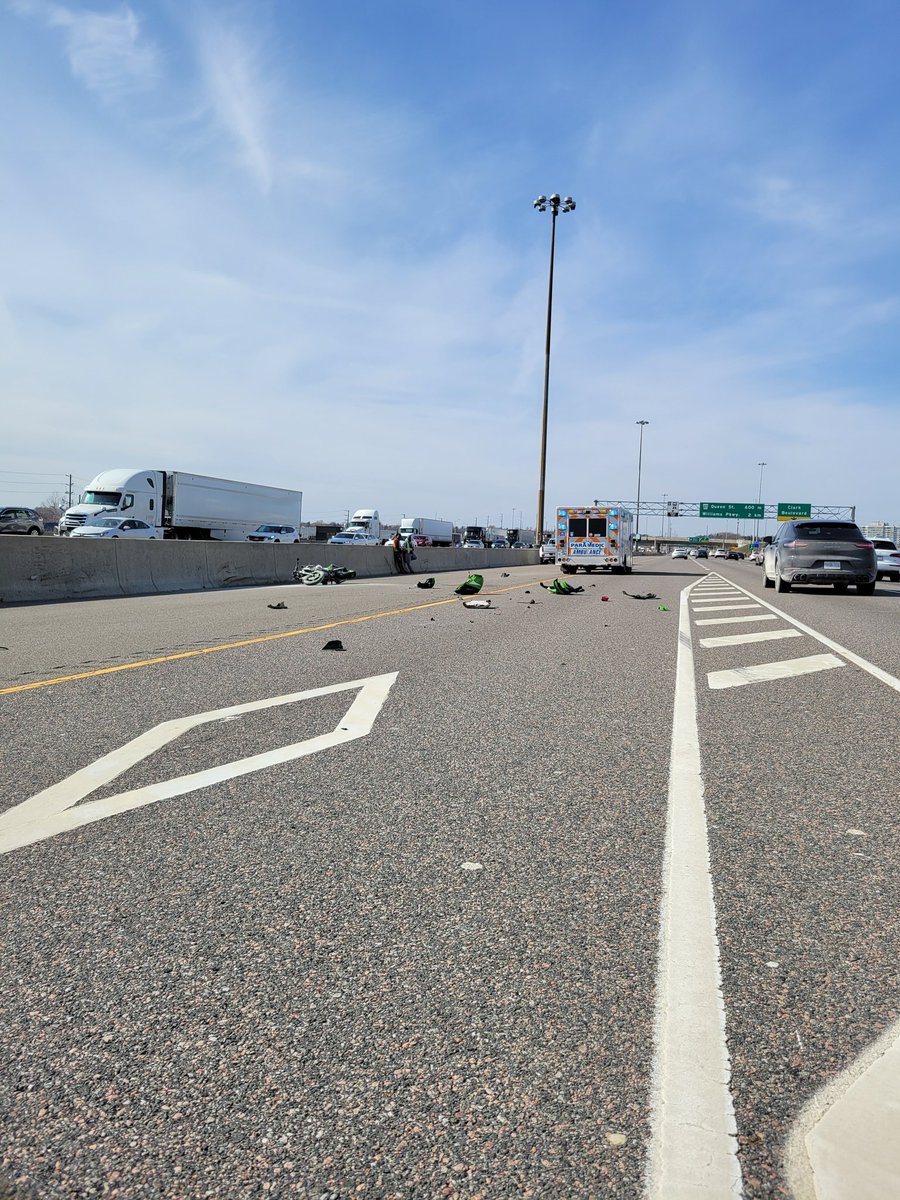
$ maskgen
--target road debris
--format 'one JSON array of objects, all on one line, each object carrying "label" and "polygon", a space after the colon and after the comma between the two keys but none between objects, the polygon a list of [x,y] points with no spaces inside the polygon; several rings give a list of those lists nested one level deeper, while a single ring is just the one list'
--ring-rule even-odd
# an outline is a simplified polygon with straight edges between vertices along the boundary
[{"label": "road debris", "polygon": [[492,608],[490,597],[485,599],[469,600],[463,601],[463,606],[470,609],[479,609],[483,610]]},{"label": "road debris", "polygon": [[427,579],[417,581],[416,587],[420,589],[429,589],[434,587],[436,581],[434,577],[428,577]]},{"label": "road debris", "polygon": [[482,575],[473,573],[469,575],[467,579],[455,589],[456,594],[463,595],[474,595],[481,591],[484,581]]},{"label": "road debris", "polygon": [[274,610],[286,610],[288,607],[284,601],[281,601],[276,604],[268,604],[267,607]]},{"label": "road debris", "polygon": [[328,651],[344,651],[345,649],[340,639],[334,639],[327,642],[322,649]]},{"label": "road debris", "polygon": [[658,594],[651,592],[633,594],[623,590],[623,594],[637,600],[659,599]]},{"label": "road debris", "polygon": [[540,581],[540,586],[551,593],[559,595],[570,595],[584,592],[583,586],[574,586],[560,578],[556,578],[549,585]]}]

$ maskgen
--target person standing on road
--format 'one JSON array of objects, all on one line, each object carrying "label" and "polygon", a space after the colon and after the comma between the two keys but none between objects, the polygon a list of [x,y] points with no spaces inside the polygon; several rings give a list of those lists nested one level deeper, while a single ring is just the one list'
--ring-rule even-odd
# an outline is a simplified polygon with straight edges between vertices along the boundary
[{"label": "person standing on road", "polygon": [[404,559],[402,543],[401,537],[398,531],[391,540],[394,558],[394,565],[397,573],[405,573]]},{"label": "person standing on road", "polygon": [[415,544],[411,535],[407,534],[402,540],[401,545],[403,559],[404,569],[406,573],[414,573],[414,569],[412,566],[412,559],[415,555]]}]

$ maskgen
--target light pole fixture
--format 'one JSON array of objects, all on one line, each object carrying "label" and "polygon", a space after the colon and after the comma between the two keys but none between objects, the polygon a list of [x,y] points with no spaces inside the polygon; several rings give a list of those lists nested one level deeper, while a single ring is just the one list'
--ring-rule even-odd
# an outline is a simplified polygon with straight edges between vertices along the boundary
[{"label": "light pole fixture", "polygon": [[544,536],[544,503],[550,358],[552,305],[555,246],[555,229],[556,219],[559,211],[566,213],[576,210],[576,202],[569,196],[562,199],[557,193],[548,197],[541,195],[533,202],[533,207],[540,212],[545,212],[549,206],[551,213],[551,234],[545,356],[541,434],[539,482],[535,536],[537,545],[542,545]]},{"label": "light pole fixture", "polygon": [[[757,464],[760,469],[758,495],[757,504],[761,503],[762,488],[763,470],[767,465],[767,462],[761,462]],[[757,543],[759,540],[759,518],[757,518],[755,535],[754,539]]]},{"label": "light pole fixture", "polygon": [[640,519],[641,470],[642,462],[642,443],[644,426],[649,424],[649,420],[639,420],[635,423],[640,426],[638,470],[637,477],[637,494],[636,511],[634,533],[634,540],[639,541]]}]

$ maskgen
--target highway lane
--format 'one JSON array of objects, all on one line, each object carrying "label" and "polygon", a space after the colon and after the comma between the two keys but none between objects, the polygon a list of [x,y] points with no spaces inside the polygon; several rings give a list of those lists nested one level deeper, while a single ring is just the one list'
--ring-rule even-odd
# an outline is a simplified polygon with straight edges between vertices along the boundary
[{"label": "highway lane", "polygon": [[[497,612],[473,612],[452,601],[448,576],[429,594],[404,579],[326,589],[276,589],[13,609],[5,613],[6,687],[184,653],[191,656],[11,693],[3,699],[17,771],[4,773],[0,803],[8,809],[163,721],[397,672],[366,737],[120,813],[13,851],[4,858],[3,909],[15,916],[4,941],[4,1169],[49,1196],[251,1195],[505,1196],[640,1195],[653,1124],[651,1105],[658,934],[680,591],[706,576],[699,565],[650,559],[639,576],[586,579],[584,596],[558,599],[535,586],[546,568],[488,572]],[[825,650],[800,639],[703,648],[698,639],[739,625],[693,627],[698,713],[744,1195],[784,1195],[781,1147],[804,1100],[884,1028],[899,990],[888,969],[899,959],[888,917],[896,886],[889,773],[851,791],[847,773],[871,768],[863,726],[897,720],[897,695],[855,666],[731,689],[709,689],[708,672]],[[349,695],[340,691],[196,726],[89,794],[84,805],[295,744],[341,726]],[[721,577],[762,582],[747,564],[715,564]],[[811,757],[800,784],[788,748],[803,745]],[[828,755],[828,786],[810,765],[818,748]],[[621,593],[654,589],[667,610]],[[292,633],[339,620],[355,622],[326,632]],[[346,653],[321,651],[331,636],[342,638]],[[871,614],[892,600],[863,600]]]}]

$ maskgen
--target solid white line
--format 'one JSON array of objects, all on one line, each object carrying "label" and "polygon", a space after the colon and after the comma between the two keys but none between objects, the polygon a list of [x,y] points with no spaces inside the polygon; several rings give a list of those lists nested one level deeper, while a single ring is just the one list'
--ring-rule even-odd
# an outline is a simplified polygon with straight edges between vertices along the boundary
[{"label": "solid white line", "polygon": [[717,625],[776,620],[775,614],[760,614],[751,616],[710,618],[704,619],[695,619],[693,623],[697,626]]},{"label": "solid white line", "polygon": [[[237,705],[164,722],[0,815],[0,855],[104,818],[300,758],[368,735],[398,673],[391,673]],[[81,800],[193,728],[209,723],[349,690],[359,692],[336,727],[329,732],[242,759],[81,804]]]},{"label": "solid white line", "polygon": [[687,589],[681,593],[659,943],[651,1129],[646,1171],[646,1189],[649,1200],[720,1200],[741,1195],[742,1185],[736,1142],[736,1122],[729,1087],[730,1076],[704,803]]},{"label": "solid white line", "polygon": [[847,665],[833,654],[822,654],[727,670],[716,671],[708,673],[708,684],[711,689],[719,689],[793,677],[846,666]]},{"label": "solid white line", "polygon": [[799,637],[804,636],[797,630],[772,630],[768,631],[710,637],[700,639],[700,645],[705,648],[724,646],[731,646]]}]

